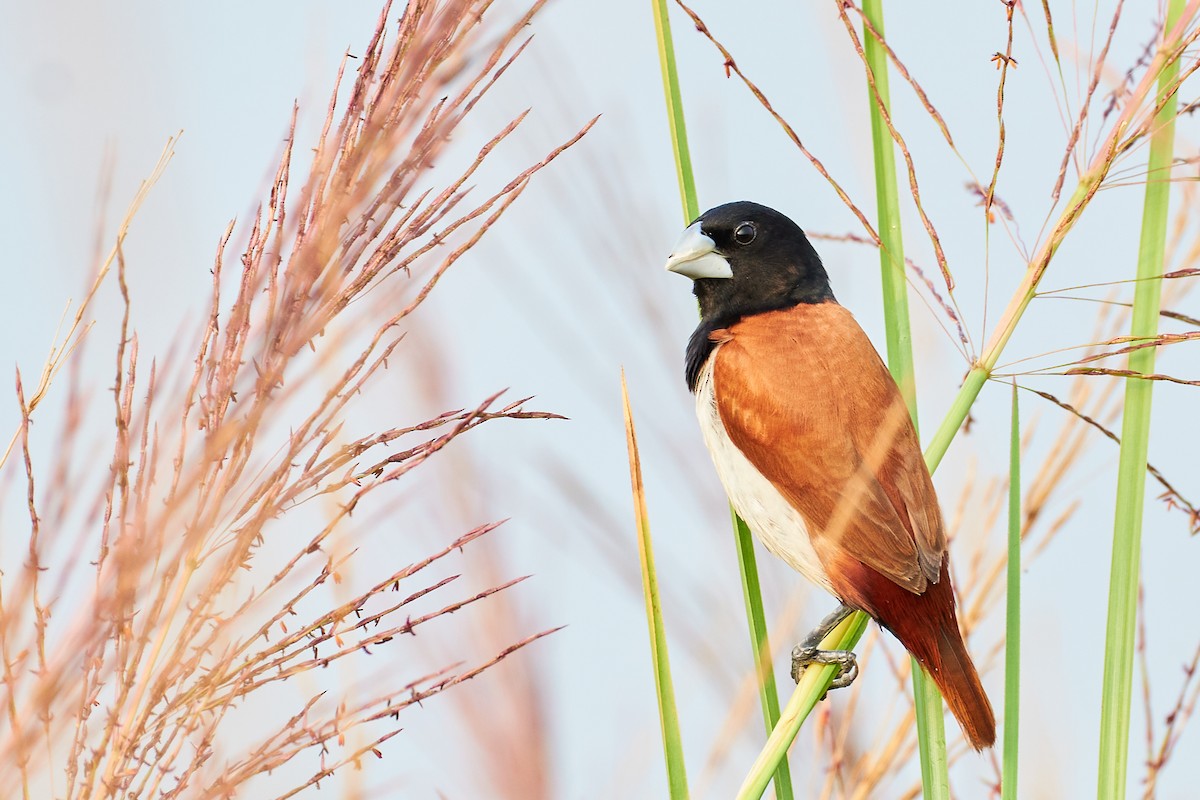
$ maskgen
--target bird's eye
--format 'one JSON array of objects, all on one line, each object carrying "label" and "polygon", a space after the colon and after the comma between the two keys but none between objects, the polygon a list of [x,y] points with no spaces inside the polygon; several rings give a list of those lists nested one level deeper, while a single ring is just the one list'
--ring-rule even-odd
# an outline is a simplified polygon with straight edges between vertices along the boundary
[{"label": "bird's eye", "polygon": [[733,236],[735,242],[741,245],[748,245],[755,239],[757,231],[755,226],[751,223],[747,222],[742,222],[735,230]]}]

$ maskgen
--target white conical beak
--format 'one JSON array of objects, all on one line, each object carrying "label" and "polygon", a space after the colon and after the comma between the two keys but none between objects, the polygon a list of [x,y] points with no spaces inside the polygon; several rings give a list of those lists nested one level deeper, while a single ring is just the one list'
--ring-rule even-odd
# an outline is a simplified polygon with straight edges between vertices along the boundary
[{"label": "white conical beak", "polygon": [[684,231],[672,251],[666,263],[666,269],[693,279],[714,278],[732,278],[732,270],[728,261],[716,251],[715,241],[701,232],[701,222],[695,222]]}]

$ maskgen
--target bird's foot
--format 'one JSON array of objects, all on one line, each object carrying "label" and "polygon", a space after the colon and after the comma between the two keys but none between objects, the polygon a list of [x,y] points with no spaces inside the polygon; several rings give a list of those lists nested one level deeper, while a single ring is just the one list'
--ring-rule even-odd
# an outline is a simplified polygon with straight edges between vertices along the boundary
[{"label": "bird's foot", "polygon": [[805,668],[814,664],[838,666],[838,670],[830,685],[830,689],[843,688],[850,685],[858,675],[858,669],[855,652],[846,650],[821,650],[803,643],[796,646],[792,652],[791,677],[798,683]]},{"label": "bird's foot", "polygon": [[792,650],[792,660],[791,677],[798,683],[805,668],[812,664],[837,665],[839,669],[830,685],[831,689],[843,688],[850,685],[858,675],[858,669],[855,652],[847,650],[826,650],[820,649],[821,642],[832,630],[851,614],[854,610],[844,604],[840,604],[833,612],[826,616],[810,634]]}]

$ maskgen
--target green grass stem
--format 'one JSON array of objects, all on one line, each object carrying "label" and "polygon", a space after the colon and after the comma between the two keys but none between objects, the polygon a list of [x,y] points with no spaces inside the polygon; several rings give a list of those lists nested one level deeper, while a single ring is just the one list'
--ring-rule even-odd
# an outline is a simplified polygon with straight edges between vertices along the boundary
[{"label": "green grass stem", "polygon": [[[1098,794],[1102,800],[1120,800],[1126,793],[1128,751],[1141,539],[1153,382],[1130,377],[1126,380],[1118,474],[1101,705]],[[1177,99],[1172,95],[1159,110],[1151,138],[1130,334],[1134,337],[1154,337],[1157,333],[1161,296],[1161,276],[1164,270],[1174,132]],[[1129,354],[1129,370],[1145,374],[1154,373],[1156,348],[1145,348]],[[1160,101],[1177,77],[1179,67],[1177,59],[1165,67],[1157,78]],[[1184,0],[1170,0],[1165,31],[1170,31],[1182,15]]]},{"label": "green grass stem", "polygon": [[[814,665],[806,669],[781,714],[780,720],[771,733],[765,746],[757,757],[736,796],[736,800],[758,800],[764,793],[778,764],[786,760],[787,751],[804,721],[827,691],[838,667],[831,665],[818,667]],[[826,636],[819,645],[820,649],[846,650],[854,648],[866,629],[870,617],[860,611],[850,616]]]},{"label": "green grass stem", "polygon": [[[882,112],[890,108],[887,54],[866,23],[882,37],[884,33],[882,0],[864,0],[862,9],[865,18],[863,36],[864,56],[871,74],[867,89],[872,133],[881,271],[888,365],[906,403],[915,427],[918,423],[915,373],[904,257],[894,143]],[[949,785],[942,697],[937,687],[916,661],[912,659],[912,676],[924,797],[928,800],[949,800]]]},{"label": "green grass stem", "polygon": [[[878,217],[877,228],[881,243],[880,256],[888,365],[916,422],[915,376],[897,179],[896,175],[894,143],[880,110],[879,103],[888,108],[890,101],[886,53],[877,40],[864,26],[863,43],[865,57],[873,76],[875,91],[868,90],[875,173],[876,204]],[[863,14],[881,37],[883,33],[882,0],[864,0]]]},{"label": "green grass stem", "polygon": [[1018,800],[1018,760],[1020,689],[1021,599],[1021,520],[1020,431],[1017,387],[1014,380],[1012,391],[1008,520],[1008,543],[1006,581],[1005,697],[1004,704],[1001,800]]},{"label": "green grass stem", "polygon": [[640,563],[650,640],[670,798],[674,800],[687,800],[688,791],[681,736],[670,669],[667,641],[656,577],[649,520],[646,506],[644,487],[634,425],[625,377],[622,370],[621,382],[624,418],[627,441]]},{"label": "green grass stem", "polygon": [[[754,555],[752,534],[747,524],[731,510],[736,537],[735,542],[737,550],[745,604],[753,648],[755,667],[760,689],[759,697],[767,732],[773,730],[780,718],[780,708],[773,664],[771,658],[772,652],[769,642],[758,572]],[[776,800],[792,800],[794,796],[789,765],[787,759],[781,759],[775,770],[775,784]]]},{"label": "green grass stem", "polygon": [[666,0],[652,0],[653,15],[670,132],[685,223],[689,223],[700,215],[689,149],[680,87]]}]

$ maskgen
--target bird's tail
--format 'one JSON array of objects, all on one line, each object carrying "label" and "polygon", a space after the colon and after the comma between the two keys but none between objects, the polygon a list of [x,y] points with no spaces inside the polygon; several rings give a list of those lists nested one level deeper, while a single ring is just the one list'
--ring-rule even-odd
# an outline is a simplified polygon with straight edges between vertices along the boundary
[{"label": "bird's tail", "polygon": [[829,570],[835,592],[848,605],[865,611],[893,633],[937,684],[972,746],[977,750],[992,746],[995,740],[995,720],[993,711],[965,645],[956,620],[954,595],[948,568],[948,559],[943,558],[939,580],[928,585],[922,594],[914,594],[863,563],[848,557],[836,562]]},{"label": "bird's tail", "polygon": [[948,559],[944,559],[938,581],[928,586],[924,594],[920,595],[911,613],[894,616],[889,627],[937,684],[946,702],[974,749],[981,750],[995,744],[996,728],[994,713],[960,631],[955,612],[954,594],[948,570]]},{"label": "bird's tail", "polygon": [[936,646],[919,648],[927,651],[913,654],[937,684],[951,711],[958,721],[972,746],[977,750],[992,746],[996,737],[994,712],[981,684],[978,674],[956,625],[950,629],[943,627],[935,637],[924,637],[918,641]]},{"label": "bird's tail", "polygon": [[955,614],[953,590],[948,572],[948,565],[944,561],[939,581],[928,586],[924,595],[913,595],[889,582],[888,588],[894,602],[882,604],[878,610],[885,612],[876,616],[876,609],[867,609],[891,630],[937,684],[947,704],[974,748],[981,750],[994,744],[996,732],[994,713],[962,637]]}]

